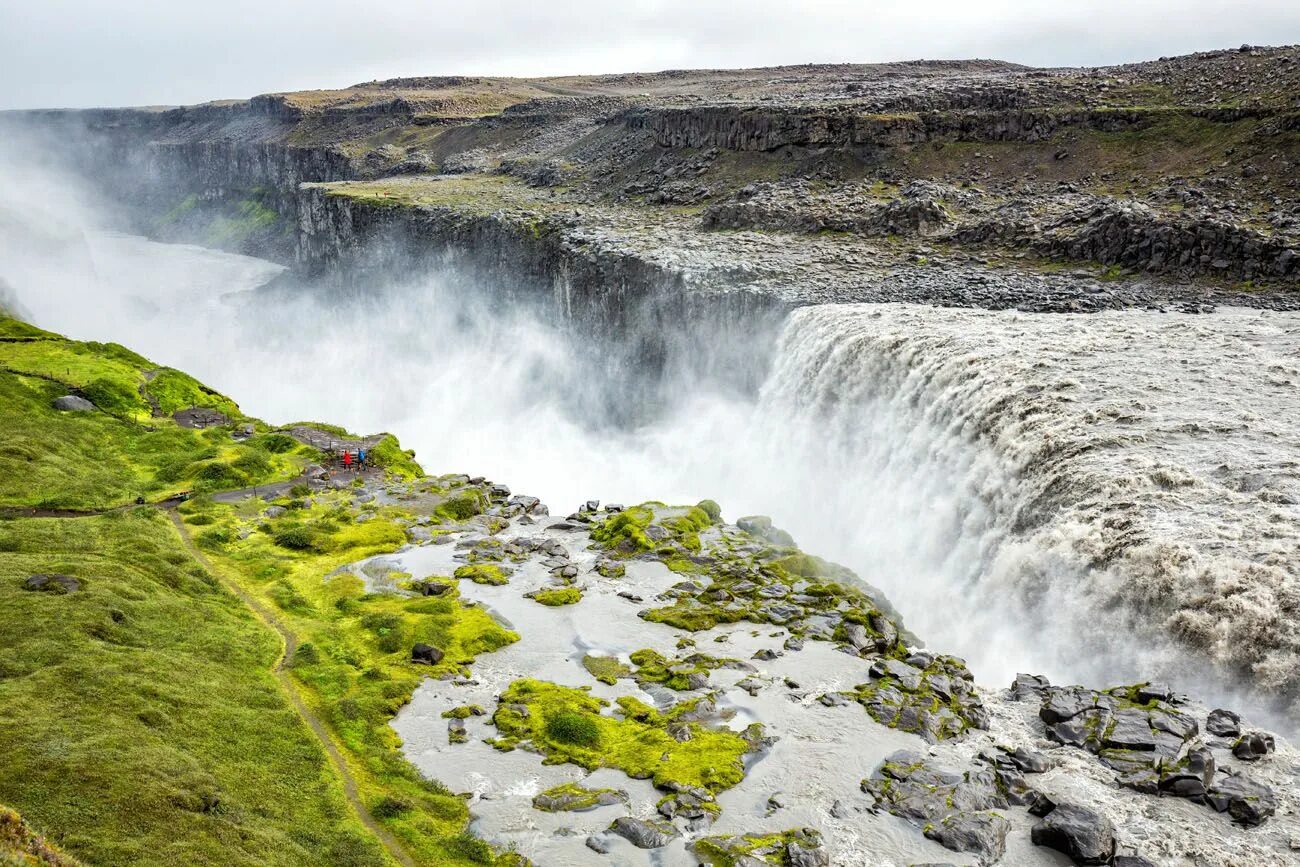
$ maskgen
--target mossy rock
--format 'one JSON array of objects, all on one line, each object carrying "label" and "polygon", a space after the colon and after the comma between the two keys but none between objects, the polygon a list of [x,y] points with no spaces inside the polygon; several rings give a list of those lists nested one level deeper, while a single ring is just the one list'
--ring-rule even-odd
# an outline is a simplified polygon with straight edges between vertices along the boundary
[{"label": "mossy rock", "polygon": [[607,788],[588,788],[575,783],[565,783],[549,789],[535,796],[532,802],[534,808],[544,812],[582,812],[600,807],[627,803],[630,797],[626,791]]},{"label": "mossy rock", "polygon": [[456,579],[469,580],[477,584],[498,586],[508,584],[510,573],[504,568],[494,563],[477,563],[458,567],[453,574]]}]

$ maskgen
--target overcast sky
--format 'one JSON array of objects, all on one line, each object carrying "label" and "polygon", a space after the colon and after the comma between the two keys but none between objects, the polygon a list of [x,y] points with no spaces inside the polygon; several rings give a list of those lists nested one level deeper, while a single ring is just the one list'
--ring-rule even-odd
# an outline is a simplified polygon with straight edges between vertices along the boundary
[{"label": "overcast sky", "polygon": [[117,0],[0,0],[0,108],[63,106],[181,104],[283,90],[341,86],[376,78],[450,73],[528,75],[639,71],[692,67],[737,67],[812,62],[869,62],[902,59],[988,57],[1039,65],[1099,65],[1237,45],[1300,43],[1300,0],[852,0],[576,0],[569,2],[502,0]]}]

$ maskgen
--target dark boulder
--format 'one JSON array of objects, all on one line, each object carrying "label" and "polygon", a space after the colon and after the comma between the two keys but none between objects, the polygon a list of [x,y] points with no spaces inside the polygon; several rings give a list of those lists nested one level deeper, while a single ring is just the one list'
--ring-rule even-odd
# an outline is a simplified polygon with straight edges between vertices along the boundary
[{"label": "dark boulder", "polygon": [[411,654],[411,661],[415,663],[435,665],[442,661],[444,654],[440,649],[424,643],[417,643],[412,647]]},{"label": "dark boulder", "polygon": [[1051,686],[1047,678],[1037,675],[1018,673],[1011,686],[1012,697],[1017,701],[1034,700],[1040,700],[1043,691]]},{"label": "dark boulder", "polygon": [[1222,737],[1236,737],[1240,735],[1241,731],[1239,715],[1229,710],[1223,709],[1214,709],[1209,713],[1206,723],[1206,731],[1211,734]]},{"label": "dark boulder", "polygon": [[1205,802],[1218,812],[1227,812],[1238,823],[1251,827],[1260,825],[1276,812],[1276,799],[1271,789],[1242,775],[1221,773],[1205,797]]},{"label": "dark boulder", "polygon": [[654,820],[648,821],[626,816],[615,820],[609,830],[622,837],[642,849],[662,848],[680,835],[676,828],[671,822]]},{"label": "dark boulder", "polygon": [[977,854],[982,864],[991,864],[999,861],[1005,851],[1005,840],[1010,827],[1009,821],[997,813],[989,812],[956,813],[926,827],[924,834],[952,851]]},{"label": "dark boulder", "polygon": [[76,592],[82,588],[79,580],[71,576],[56,574],[34,574],[24,581],[24,590],[48,592],[58,594],[64,594]]},{"label": "dark boulder", "polygon": [[1208,748],[1198,747],[1190,750],[1185,759],[1177,764],[1159,780],[1159,790],[1163,793],[1193,799],[1203,798],[1212,783],[1216,768],[1213,756]]},{"label": "dark boulder", "polygon": [[1275,743],[1272,735],[1264,732],[1252,731],[1241,736],[1233,746],[1232,752],[1235,757],[1242,761],[1250,762],[1257,761],[1275,750]]},{"label": "dark boulder", "polygon": [[1031,838],[1034,844],[1051,848],[1064,853],[1077,863],[1085,865],[1104,865],[1110,863],[1116,851],[1115,829],[1112,823],[1092,810],[1075,805],[1061,804],[1034,825],[1031,831]]}]

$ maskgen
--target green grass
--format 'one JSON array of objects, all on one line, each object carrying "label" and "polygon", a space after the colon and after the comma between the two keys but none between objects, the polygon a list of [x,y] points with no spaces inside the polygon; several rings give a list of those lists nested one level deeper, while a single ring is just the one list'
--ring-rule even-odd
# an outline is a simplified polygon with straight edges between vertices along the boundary
[{"label": "green grass", "polygon": [[[214,407],[238,419],[236,404],[180,372],[163,369],[149,382],[144,372],[158,369],[147,360],[115,344],[82,343],[48,335],[26,343],[0,342],[0,431],[4,432],[5,447],[0,450],[0,506],[99,509],[133,502],[139,496],[151,501],[182,491],[211,491],[256,485],[293,477],[316,453],[303,445],[271,442],[261,436],[239,443],[224,426],[198,431],[182,428],[168,418],[152,418],[152,408],[140,391],[142,387],[167,412],[193,405]],[[104,412],[61,412],[53,409],[52,401],[77,389],[103,408]],[[18,321],[0,316],[0,331],[16,332],[25,330]]]},{"label": "green grass", "polygon": [[[402,754],[400,739],[388,724],[424,676],[466,671],[475,658],[518,640],[518,635],[498,625],[484,609],[463,605],[454,586],[438,598],[367,593],[361,579],[342,572],[326,579],[339,567],[376,554],[393,552],[405,544],[404,511],[382,506],[371,520],[358,524],[346,492],[315,495],[310,509],[287,499],[281,504],[296,507],[271,520],[254,511],[199,500],[185,505],[186,521],[218,535],[205,545],[218,568],[271,605],[302,641],[291,668],[340,744],[368,804],[381,805],[374,816],[393,831],[419,863],[443,865],[494,863],[496,856],[481,840],[465,835],[468,815],[464,802],[436,782],[423,778]],[[410,662],[411,646],[421,641],[442,649],[446,656],[438,666],[415,665]],[[284,544],[292,531],[295,543]]]},{"label": "green grass", "polygon": [[[353,820],[321,749],[282,694],[270,672],[281,645],[237,600],[221,590],[186,553],[169,522],[155,510],[141,509],[102,517],[71,520],[29,519],[0,522],[0,699],[0,801],[14,806],[65,850],[91,864],[388,864],[376,843]],[[82,579],[83,590],[64,595],[25,591],[22,582],[35,572],[62,572]]]}]

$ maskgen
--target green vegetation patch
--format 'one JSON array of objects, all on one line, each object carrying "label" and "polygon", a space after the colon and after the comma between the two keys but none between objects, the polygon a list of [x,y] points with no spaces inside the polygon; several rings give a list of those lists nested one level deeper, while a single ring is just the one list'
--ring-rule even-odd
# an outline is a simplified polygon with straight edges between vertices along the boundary
[{"label": "green vegetation patch", "polygon": [[213,408],[231,418],[238,418],[240,414],[238,406],[228,398],[206,387],[189,375],[170,368],[163,368],[155,373],[143,386],[143,393],[153,400],[158,411],[164,415],[170,415],[180,410],[192,407]]},{"label": "green vegetation patch", "polygon": [[629,796],[625,791],[608,788],[588,788],[576,783],[569,782],[551,788],[535,796],[532,801],[534,808],[546,812],[580,812],[606,806],[628,802]]},{"label": "green vegetation patch", "polygon": [[593,655],[588,654],[583,657],[582,663],[585,669],[597,680],[613,686],[619,678],[630,676],[633,671],[630,667],[619,661],[616,657]]},{"label": "green vegetation patch", "polygon": [[730,867],[742,863],[750,865],[759,863],[787,867],[797,864],[822,862],[810,860],[794,860],[798,855],[820,849],[823,843],[820,833],[812,828],[800,828],[777,833],[703,837],[689,844],[688,848],[705,867]]},{"label": "green vegetation patch", "polygon": [[509,572],[503,567],[494,563],[475,563],[458,567],[453,574],[456,579],[469,580],[477,584],[498,586],[507,584],[509,580]]},{"label": "green vegetation patch", "polygon": [[[375,866],[387,863],[373,839],[353,820],[321,749],[277,684],[270,670],[280,652],[280,642],[188,555],[167,518],[150,508],[95,518],[13,520],[0,523],[0,700],[0,800],[15,807],[77,859],[100,864],[237,864],[340,863]],[[80,578],[81,590],[63,595],[27,592],[21,586],[30,574],[54,572]]]},{"label": "green vegetation patch", "polygon": [[711,516],[711,511],[720,516],[720,508],[711,501],[703,501],[710,509],[697,506],[682,508],[667,507],[662,503],[650,502],[631,507],[607,517],[592,527],[592,537],[598,546],[617,556],[627,557],[654,551],[670,556],[699,551],[701,547],[699,533],[713,524],[716,519]]},{"label": "green vegetation patch", "polygon": [[657,683],[670,689],[682,691],[701,688],[707,684],[708,672],[721,666],[727,661],[699,653],[693,653],[681,659],[669,659],[651,649],[642,649],[631,654],[630,659],[637,668],[634,677],[640,684]]},{"label": "green vegetation patch", "polygon": [[[224,538],[208,550],[219,568],[272,607],[302,641],[291,670],[338,739],[368,802],[388,805],[377,818],[395,834],[419,862],[442,864],[492,864],[496,857],[486,843],[466,833],[468,814],[463,800],[422,775],[404,759],[399,738],[389,724],[423,677],[467,672],[475,657],[519,640],[517,634],[500,626],[482,607],[464,605],[453,583],[436,597],[367,592],[363,579],[341,567],[403,547],[409,513],[395,506],[365,506],[374,516],[358,524],[350,490],[314,493],[310,501],[280,500],[286,511],[277,516],[199,500],[183,507],[188,516],[202,513],[213,520],[206,531],[221,530]],[[431,645],[444,654],[436,665],[414,665],[410,656],[416,643]],[[285,546],[287,531],[306,530],[305,546]]]},{"label": "green vegetation patch", "polygon": [[[99,510],[143,499],[154,500],[187,491],[217,491],[269,483],[294,477],[316,453],[296,443],[274,452],[263,448],[258,436],[240,443],[227,427],[192,430],[179,427],[169,418],[155,418],[141,388],[157,387],[167,405],[189,401],[217,407],[233,417],[240,416],[234,404],[179,373],[164,371],[147,383],[146,372],[156,369],[149,361],[115,344],[81,343],[51,335],[31,342],[0,342],[0,429],[5,435],[5,448],[0,449],[0,506]],[[54,410],[53,401],[74,392],[96,403],[102,411],[72,412]],[[18,320],[0,318],[0,326],[10,331],[24,331]]]},{"label": "green vegetation patch", "polygon": [[583,593],[581,589],[576,587],[562,587],[558,588],[549,588],[536,591],[528,595],[537,602],[543,605],[554,607],[576,604],[582,599]]},{"label": "green vegetation patch", "polygon": [[[738,734],[725,729],[713,729],[681,719],[695,709],[697,702],[684,702],[664,714],[628,696],[617,701],[622,718],[602,714],[609,703],[582,690],[529,679],[515,680],[501,696],[493,721],[504,737],[519,743],[526,740],[551,763],[572,763],[591,770],[602,767],[616,768],[637,779],[650,779],[658,786],[698,786],[715,793],[736,785],[744,777],[743,758],[750,744]],[[683,726],[690,738],[680,742],[668,733],[669,726]]]}]

